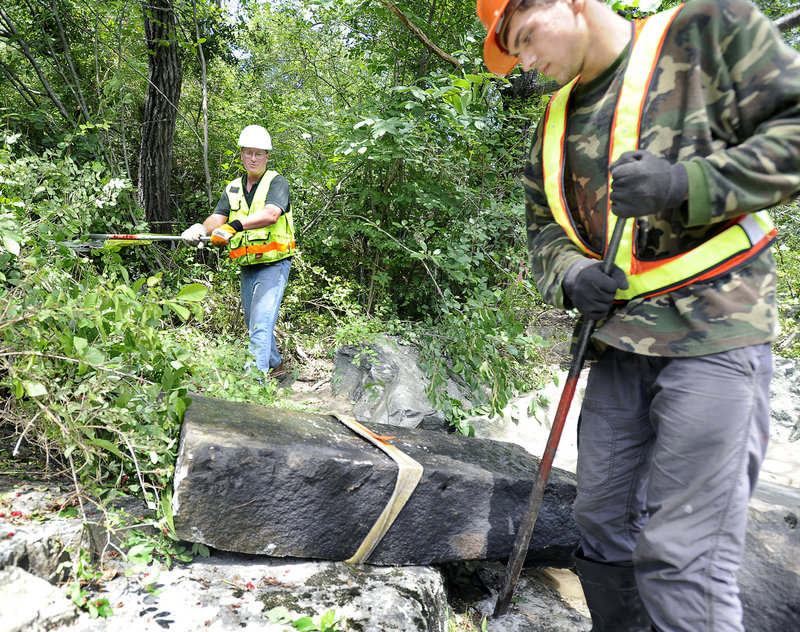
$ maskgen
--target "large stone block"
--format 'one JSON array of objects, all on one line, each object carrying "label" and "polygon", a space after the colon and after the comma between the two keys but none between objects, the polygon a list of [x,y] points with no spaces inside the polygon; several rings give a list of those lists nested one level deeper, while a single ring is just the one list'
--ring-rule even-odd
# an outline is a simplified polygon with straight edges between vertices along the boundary
[{"label": "large stone block", "polygon": [[[353,555],[384,508],[393,491],[398,469],[393,460],[331,416],[195,397],[185,416],[174,484],[173,508],[176,531],[180,537],[222,550],[277,556],[345,560]],[[397,436],[391,443],[422,464],[424,471],[418,487],[367,561],[379,564],[417,565],[462,560],[508,558],[539,462],[522,448],[512,444],[429,431],[376,425],[374,431]],[[553,469],[529,550],[528,562],[567,567],[579,536],[571,514],[575,491],[572,474]]]}]

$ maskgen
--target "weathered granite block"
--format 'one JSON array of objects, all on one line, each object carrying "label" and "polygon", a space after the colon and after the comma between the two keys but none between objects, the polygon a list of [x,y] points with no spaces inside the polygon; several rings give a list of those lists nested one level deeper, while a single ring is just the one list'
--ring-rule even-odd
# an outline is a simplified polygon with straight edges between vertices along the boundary
[{"label": "weathered granite block", "polygon": [[[176,533],[182,538],[224,551],[345,561],[357,550],[393,492],[398,469],[394,461],[331,416],[223,401],[197,396],[185,414],[174,484],[173,508]],[[424,564],[473,559],[507,559],[538,468],[538,461],[517,445],[436,432],[375,424],[375,432],[397,436],[391,443],[422,464],[425,471],[415,491],[368,561],[379,564]],[[567,567],[579,537],[571,513],[575,490],[572,474],[553,468],[529,551],[528,562]]]}]

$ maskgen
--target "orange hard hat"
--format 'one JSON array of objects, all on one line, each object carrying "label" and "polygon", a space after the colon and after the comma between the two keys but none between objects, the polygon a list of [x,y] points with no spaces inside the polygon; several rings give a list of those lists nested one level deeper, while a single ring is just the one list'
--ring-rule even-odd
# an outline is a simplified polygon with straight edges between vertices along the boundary
[{"label": "orange hard hat", "polygon": [[476,10],[479,17],[487,31],[487,35],[484,44],[484,60],[488,69],[492,72],[499,75],[506,75],[520,62],[519,58],[507,54],[497,41],[497,29],[502,17],[511,0],[477,0]]}]

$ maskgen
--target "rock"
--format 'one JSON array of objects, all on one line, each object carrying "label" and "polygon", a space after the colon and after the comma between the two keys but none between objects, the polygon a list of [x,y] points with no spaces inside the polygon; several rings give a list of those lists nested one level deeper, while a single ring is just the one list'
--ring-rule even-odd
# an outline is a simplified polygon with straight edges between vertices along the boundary
[{"label": "rock", "polygon": [[[328,562],[313,562],[214,552],[210,558],[196,558],[192,563],[161,570],[153,566],[127,573],[105,583],[102,595],[114,607],[114,616],[108,619],[92,619],[84,612],[76,625],[69,628],[70,632],[118,632],[123,629],[141,632],[160,632],[164,629],[192,631],[209,630],[224,632],[246,629],[268,632],[283,632],[294,629],[290,623],[304,617],[311,617],[317,623],[321,615],[333,609],[335,619],[347,619],[348,630],[368,632],[446,632],[447,605],[442,576],[437,570],[423,567],[391,568]],[[282,618],[275,608],[281,608]]]},{"label": "rock", "polygon": [[[390,498],[397,474],[397,466],[389,457],[328,415],[267,408],[195,396],[185,415],[174,484],[173,507],[175,530],[181,538],[224,550],[246,553],[337,560],[346,560],[356,551]],[[424,473],[415,491],[368,561],[377,564],[425,564],[474,559],[507,559],[532,486],[538,462],[520,447],[504,443],[422,430],[375,425],[374,430],[398,436],[392,443],[424,466]],[[577,529],[571,516],[575,490],[572,475],[553,469],[528,554],[528,562],[567,567],[577,540]]]},{"label": "rock", "polygon": [[[363,630],[368,632],[447,631],[447,612],[454,622],[466,608],[462,584],[445,587],[444,576],[452,568],[471,568],[482,574],[482,563],[456,564],[441,567],[356,565],[239,554],[212,550],[210,558],[197,558],[189,564],[134,566],[117,556],[104,556],[98,579],[84,586],[90,600],[106,599],[115,613],[109,619],[91,617],[85,610],[77,611],[64,590],[12,565],[27,563],[23,555],[5,558],[10,565],[0,572],[0,632],[17,629],[18,615],[26,615],[24,632],[55,628],[78,632],[117,632],[127,630],[158,632],[164,630],[233,632],[240,629],[286,632],[299,617],[311,617],[318,623],[321,615],[332,610],[336,619],[347,619],[336,629]],[[0,475],[0,512],[14,520],[0,526],[4,534],[16,533],[0,545],[10,543],[22,526],[31,532],[31,540],[47,540],[35,533],[80,533],[83,518],[63,518],[57,514],[63,506],[75,504],[75,495],[49,480],[30,482]],[[90,523],[98,523],[87,531],[92,539],[83,542],[96,549],[111,537],[116,543],[119,530],[127,534],[132,522],[140,529],[148,518],[148,510],[140,499],[124,497],[115,500],[113,520],[86,499],[82,500]],[[527,568],[519,579],[517,595],[536,601],[536,612],[561,612],[561,597],[546,585],[538,588],[543,576],[529,576]],[[36,568],[55,570],[63,549],[56,547],[44,547]],[[520,632],[553,632],[548,615],[527,618]],[[470,595],[470,603],[486,597],[486,586]],[[107,534],[99,528],[107,522],[119,526]],[[283,620],[273,608],[284,608]],[[494,563],[495,573],[502,572],[502,565]],[[32,604],[26,595],[36,595]],[[511,604],[514,614],[519,604]]]},{"label": "rock", "polygon": [[84,527],[79,520],[62,519],[56,516],[39,524],[39,516],[47,513],[50,506],[66,503],[66,496],[57,486],[42,494],[38,491],[42,486],[0,476],[0,490],[13,489],[13,493],[4,493],[0,521],[0,568],[17,567],[45,580],[55,582],[64,580],[70,573],[69,563],[74,561],[73,554],[79,549]]},{"label": "rock", "polygon": [[40,577],[35,576],[16,566],[0,569],[0,608],[2,612],[0,619],[0,632],[39,632],[53,629],[72,623],[78,616],[78,610],[63,592]]},{"label": "rock", "polygon": [[[430,381],[418,365],[418,353],[414,348],[392,339],[365,345],[345,345],[338,348],[334,357],[333,382],[335,392],[348,397],[353,401],[353,416],[362,423],[381,423],[411,428],[418,427],[433,430],[447,428],[447,423],[443,413],[432,406],[425,391]],[[468,400],[452,381],[447,384],[448,394],[461,400]]]},{"label": "rock", "polygon": [[800,489],[800,384],[797,379],[800,374],[800,360],[776,357],[774,361],[775,369],[770,388],[770,402],[771,414],[770,439],[765,460],[762,466],[756,496],[763,489],[765,482]]},{"label": "rock", "polygon": [[[476,604],[475,609],[487,618],[487,632],[590,632],[592,626],[577,576],[566,570],[560,572],[560,576],[555,574],[550,570],[541,571],[528,569],[522,572],[514,590],[514,601],[505,615],[492,617],[498,593],[502,586],[505,573],[505,567],[487,565],[479,570],[484,581],[492,590],[492,594]],[[561,596],[570,592],[575,591],[575,599],[579,604],[571,604]],[[565,587],[563,583],[569,583],[569,588]]]},{"label": "rock", "polygon": [[774,438],[785,441],[792,442],[800,440],[800,382],[798,378],[800,374],[800,367],[797,359],[774,357],[774,371],[770,390],[771,430]]},{"label": "rock", "polygon": [[800,528],[797,523],[800,512],[800,503],[792,510],[786,508],[753,501],[749,511],[745,554],[738,578],[744,610],[744,621],[746,629],[761,632],[781,632],[797,629],[800,618]]}]

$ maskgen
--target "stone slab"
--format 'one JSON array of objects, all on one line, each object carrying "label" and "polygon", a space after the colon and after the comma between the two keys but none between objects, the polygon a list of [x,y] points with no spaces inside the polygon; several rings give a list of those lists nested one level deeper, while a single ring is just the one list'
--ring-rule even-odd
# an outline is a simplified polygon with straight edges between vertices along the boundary
[{"label": "stone slab", "polygon": [[[185,414],[174,485],[173,506],[175,529],[181,538],[222,550],[285,557],[345,560],[353,555],[383,509],[394,488],[397,466],[390,458],[329,415],[269,408],[196,396]],[[396,435],[392,443],[424,466],[421,482],[368,561],[375,564],[416,565],[476,559],[499,560],[508,558],[539,462],[517,445],[425,430],[374,425],[375,432]],[[573,474],[553,469],[526,561],[551,566],[568,566],[579,536],[571,513],[575,494]]]}]

